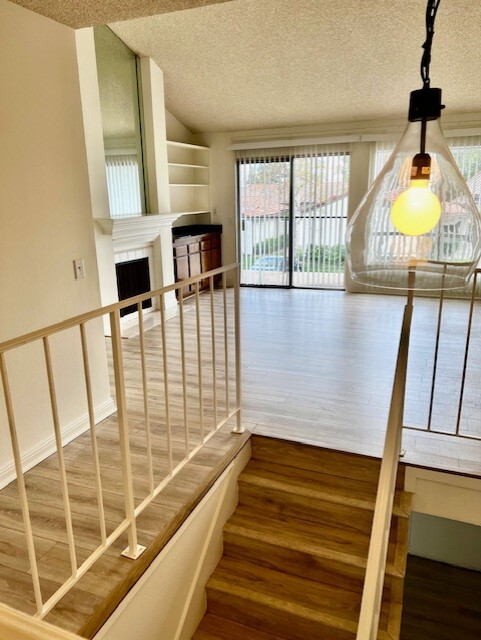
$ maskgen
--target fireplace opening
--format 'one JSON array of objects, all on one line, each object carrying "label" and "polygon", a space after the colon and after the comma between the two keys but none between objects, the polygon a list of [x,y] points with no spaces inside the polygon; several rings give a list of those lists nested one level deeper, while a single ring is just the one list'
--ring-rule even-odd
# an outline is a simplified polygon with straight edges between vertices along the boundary
[{"label": "fireplace opening", "polygon": [[[147,257],[116,264],[116,271],[119,300],[124,300],[137,295],[150,291],[150,284],[149,261]],[[122,317],[137,311],[137,305],[135,304],[126,307],[120,310],[120,316]],[[146,309],[152,307],[152,300],[148,299],[142,302],[142,308]]]}]

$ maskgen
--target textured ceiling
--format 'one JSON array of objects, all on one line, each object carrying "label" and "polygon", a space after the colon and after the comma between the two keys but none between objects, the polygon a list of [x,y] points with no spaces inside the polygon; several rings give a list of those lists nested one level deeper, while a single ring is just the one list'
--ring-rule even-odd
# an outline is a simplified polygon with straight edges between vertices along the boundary
[{"label": "textured ceiling", "polygon": [[[309,124],[406,115],[410,90],[420,88],[419,66],[425,34],[424,27],[425,0],[234,0],[224,3],[111,24],[114,31],[137,53],[153,57],[164,71],[167,106],[192,131],[221,131]],[[481,110],[481,82],[479,44],[479,26],[481,22],[481,2],[470,0],[443,0],[438,13],[431,71],[432,86],[442,86],[444,100],[451,112]]]},{"label": "textured ceiling", "polygon": [[97,0],[12,0],[12,2],[71,27],[78,28],[104,24],[112,21],[125,20],[141,16],[148,16],[187,9],[211,4],[226,2],[230,0]]},{"label": "textured ceiling", "polygon": [[[153,57],[165,73],[167,107],[192,131],[226,131],[406,116],[409,91],[421,86],[419,72],[426,0],[60,0],[13,0],[21,5],[75,27],[109,22],[114,31],[137,53]],[[479,44],[479,26],[481,22],[481,2],[477,0],[443,0],[438,11],[433,49],[432,86],[441,86],[448,113],[481,111],[481,82]]]}]

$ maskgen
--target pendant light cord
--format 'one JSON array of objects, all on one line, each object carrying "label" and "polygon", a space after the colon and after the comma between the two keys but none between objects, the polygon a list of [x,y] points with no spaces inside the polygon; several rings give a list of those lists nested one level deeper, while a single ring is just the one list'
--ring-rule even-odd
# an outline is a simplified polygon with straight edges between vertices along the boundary
[{"label": "pendant light cord", "polygon": [[438,8],[441,0],[428,0],[426,11],[426,39],[422,47],[424,50],[421,62],[421,77],[423,81],[423,88],[430,88],[430,73],[431,51],[434,32],[434,24]]}]

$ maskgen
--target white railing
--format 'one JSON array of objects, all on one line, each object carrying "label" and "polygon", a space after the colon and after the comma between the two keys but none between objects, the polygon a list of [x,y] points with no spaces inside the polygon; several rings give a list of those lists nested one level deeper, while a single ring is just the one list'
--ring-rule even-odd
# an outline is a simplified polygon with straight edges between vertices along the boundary
[{"label": "white railing", "polygon": [[[478,365],[480,352],[479,340],[473,344],[473,329],[477,328],[473,318],[479,293],[478,285],[481,269],[477,269],[473,278],[469,305],[465,325],[459,307],[462,301],[448,302],[455,305],[455,310],[449,307],[446,314],[446,302],[444,292],[440,294],[437,318],[436,331],[433,342],[432,363],[432,371],[429,381],[429,391],[421,392],[419,382],[415,381],[420,398],[417,400],[418,404],[424,403],[425,412],[412,421],[419,424],[403,425],[406,429],[481,441],[481,425],[476,419],[474,427],[470,429],[470,418],[465,419],[465,414],[469,404],[477,408],[477,391],[481,382],[481,378]],[[446,382],[441,380],[441,392],[438,391],[439,376],[446,378],[447,373],[440,364],[441,358],[448,366],[450,378],[450,391],[449,398],[446,397]],[[461,359],[457,357],[458,350],[463,352]],[[452,319],[456,324],[449,324]],[[456,355],[452,352],[456,348]],[[408,388],[410,377],[408,376]]]},{"label": "white railing", "polygon": [[377,640],[378,632],[392,515],[401,445],[410,333],[413,306],[412,301],[412,294],[410,291],[404,313],[395,374],[393,385],[389,415],[375,507],[366,571],[357,635],[357,640]]},{"label": "white railing", "polygon": [[0,639],[9,640],[82,640],[79,636],[63,630],[58,627],[51,625],[20,612],[0,603]]},{"label": "white railing", "polygon": [[[125,531],[128,535],[128,546],[123,554],[135,560],[144,549],[137,540],[137,518],[170,481],[222,426],[235,419],[234,432],[242,433],[241,415],[239,280],[238,265],[229,265],[76,317],[0,344],[0,370],[20,503],[36,606],[36,617],[44,617]],[[18,406],[11,385],[6,354],[30,343],[41,344],[48,386],[48,394],[55,439],[71,575],[54,594],[44,601],[36,552],[36,542],[31,519],[17,425]],[[59,408],[58,385],[51,347],[54,337],[68,330],[78,331],[90,433],[93,474],[98,512],[100,543],[80,565],[78,560]],[[115,526],[106,520],[104,504],[104,489],[94,408],[95,389],[89,359],[88,326],[106,316],[110,319],[111,357],[116,404],[124,505],[122,521]],[[130,404],[134,405],[135,422],[143,424],[145,436],[147,490],[134,490],[130,440]],[[136,304],[138,316],[138,339],[122,339],[120,309]],[[166,322],[165,299],[167,294],[191,285],[195,293],[187,302],[179,295],[178,314]],[[145,329],[143,300],[157,301],[160,320],[155,341]],[[127,387],[124,363],[127,342],[130,361],[134,356],[139,368],[133,400]],[[155,465],[161,443],[167,470],[160,479]],[[151,397],[152,375],[157,376],[157,389],[163,397],[161,402]],[[227,287],[227,275],[234,276],[235,284],[233,290]],[[209,282],[208,291],[200,292],[200,280]],[[174,445],[181,441],[181,460]],[[130,368],[128,383],[132,385]],[[154,434],[154,426],[162,437]]]},{"label": "white railing", "polygon": [[[466,330],[466,338],[462,362],[452,375],[459,379],[459,390],[456,400],[455,414],[452,431],[435,429],[432,424],[437,378],[439,371],[439,358],[445,300],[444,291],[440,294],[433,354],[432,376],[428,383],[430,387],[427,414],[427,423],[425,427],[413,427],[404,425],[409,347],[413,311],[412,292],[408,293],[408,300],[405,308],[392,393],[391,402],[376,501],[357,636],[357,640],[377,640],[391,522],[403,429],[408,429],[477,440],[481,440],[481,435],[463,433],[461,420],[465,406],[465,396],[468,371],[468,362],[472,349],[472,338],[473,320],[478,289],[478,279],[481,269],[477,269],[473,278]],[[414,271],[409,277],[415,278]]]}]

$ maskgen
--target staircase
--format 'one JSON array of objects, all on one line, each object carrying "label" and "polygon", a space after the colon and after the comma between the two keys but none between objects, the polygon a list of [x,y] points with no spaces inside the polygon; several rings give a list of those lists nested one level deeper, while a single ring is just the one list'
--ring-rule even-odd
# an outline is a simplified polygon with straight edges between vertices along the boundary
[{"label": "staircase", "polygon": [[[356,635],[380,464],[379,460],[275,439],[252,436],[252,458],[239,478],[239,505],[224,529],[224,555],[207,583],[207,612],[194,635],[194,640],[352,640]],[[406,567],[410,496],[398,487],[395,500],[378,640],[398,639],[400,631],[403,584]],[[403,469],[401,465],[397,481],[399,487],[403,486]]]}]

